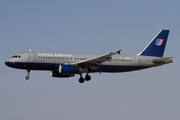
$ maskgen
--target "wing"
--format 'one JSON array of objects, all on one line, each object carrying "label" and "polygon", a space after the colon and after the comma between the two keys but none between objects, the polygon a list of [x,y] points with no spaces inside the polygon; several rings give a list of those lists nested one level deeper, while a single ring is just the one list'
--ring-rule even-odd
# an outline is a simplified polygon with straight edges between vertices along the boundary
[{"label": "wing", "polygon": [[111,61],[109,60],[113,57],[110,57],[118,53],[119,53],[119,55],[121,50],[120,50],[116,52],[110,52],[110,53],[99,56],[85,60],[77,62],[78,63],[73,63],[79,66],[87,67],[99,65],[104,62],[107,61]]}]

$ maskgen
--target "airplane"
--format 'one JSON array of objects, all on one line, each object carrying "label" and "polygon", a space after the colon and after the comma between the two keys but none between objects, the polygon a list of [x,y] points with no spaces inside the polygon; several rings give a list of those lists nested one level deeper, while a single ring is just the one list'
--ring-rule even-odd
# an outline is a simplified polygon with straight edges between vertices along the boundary
[{"label": "airplane", "polygon": [[[122,72],[126,72],[144,69],[159,66],[173,62],[172,59],[174,57],[163,57],[164,52],[169,32],[169,30],[161,30],[144,49],[139,54],[133,55],[122,55],[120,54],[121,50],[115,52],[111,52],[106,54],[94,54],[72,53],[63,53],[41,52],[31,52],[31,50],[28,52],[24,52],[17,54],[13,55],[9,60],[5,61],[5,64],[10,67],[14,68],[27,70],[27,73],[26,80],[29,80],[30,71],[33,70],[38,70],[51,71],[51,75],[52,77],[63,78],[73,77],[76,73],[80,75],[79,82],[82,83],[91,80],[91,76],[88,74],[98,72],[100,73],[105,72],[113,73]],[[85,78],[82,77],[82,73],[86,73],[86,74]]]}]

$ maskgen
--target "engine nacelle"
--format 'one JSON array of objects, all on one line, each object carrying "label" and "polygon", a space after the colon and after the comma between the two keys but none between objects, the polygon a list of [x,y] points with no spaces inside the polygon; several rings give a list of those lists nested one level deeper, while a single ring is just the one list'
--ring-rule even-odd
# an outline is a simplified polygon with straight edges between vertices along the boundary
[{"label": "engine nacelle", "polygon": [[53,77],[57,77],[64,78],[67,77],[65,78],[70,77],[74,77],[74,74],[62,74],[58,72],[60,71],[51,71],[51,76]]},{"label": "engine nacelle", "polygon": [[63,65],[59,65],[59,73],[72,74],[78,74],[82,72],[82,68],[79,67],[74,65],[62,64]]}]

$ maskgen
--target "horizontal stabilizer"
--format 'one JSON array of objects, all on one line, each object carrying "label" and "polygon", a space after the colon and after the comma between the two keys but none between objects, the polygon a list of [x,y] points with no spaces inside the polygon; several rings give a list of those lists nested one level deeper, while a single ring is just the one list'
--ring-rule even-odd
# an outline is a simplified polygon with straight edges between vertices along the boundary
[{"label": "horizontal stabilizer", "polygon": [[165,57],[167,58],[156,59],[151,62],[155,63],[164,62],[171,59],[171,58],[175,58],[173,57]]}]

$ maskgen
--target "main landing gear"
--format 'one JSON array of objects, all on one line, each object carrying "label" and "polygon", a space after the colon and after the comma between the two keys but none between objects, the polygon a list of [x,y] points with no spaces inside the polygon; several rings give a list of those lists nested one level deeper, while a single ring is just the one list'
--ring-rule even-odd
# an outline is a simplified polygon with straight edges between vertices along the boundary
[{"label": "main landing gear", "polygon": [[25,77],[27,81],[28,79],[29,81],[30,76],[29,78],[30,70],[27,70],[27,76]]},{"label": "main landing gear", "polygon": [[86,81],[84,80],[89,81],[91,80],[91,76],[88,75],[88,73],[85,77],[85,80],[82,76],[82,74],[80,74],[79,82],[82,83],[84,83]]}]

